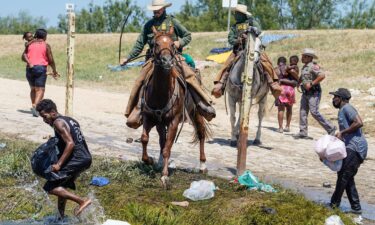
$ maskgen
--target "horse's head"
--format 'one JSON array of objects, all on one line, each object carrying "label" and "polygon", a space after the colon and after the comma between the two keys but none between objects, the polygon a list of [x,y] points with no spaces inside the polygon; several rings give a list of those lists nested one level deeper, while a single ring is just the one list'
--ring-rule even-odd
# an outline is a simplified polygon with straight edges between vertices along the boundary
[{"label": "horse's head", "polygon": [[158,32],[154,26],[153,25],[152,30],[155,36],[154,37],[154,44],[153,51],[156,65],[160,65],[163,69],[168,70],[170,70],[173,66],[175,64],[176,58],[175,59],[176,50],[173,39],[172,38],[172,34],[174,33],[174,29],[172,26],[169,31],[170,32]]}]

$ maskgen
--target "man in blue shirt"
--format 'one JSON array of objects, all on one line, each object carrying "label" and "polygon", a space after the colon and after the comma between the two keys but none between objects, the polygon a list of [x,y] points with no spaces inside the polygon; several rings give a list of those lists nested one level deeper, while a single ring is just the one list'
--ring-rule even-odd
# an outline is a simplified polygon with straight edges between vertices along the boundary
[{"label": "man in blue shirt", "polygon": [[330,207],[339,207],[343,193],[346,189],[347,196],[352,208],[352,213],[361,214],[361,207],[357,190],[355,184],[354,177],[367,155],[368,145],[361,128],[363,124],[362,120],[357,111],[353,106],[348,103],[351,97],[351,93],[345,88],[339,88],[336,92],[329,92],[334,96],[332,102],[334,107],[339,109],[338,116],[339,132],[336,133],[336,137],[344,141],[346,146],[347,156],[343,161],[342,169],[338,173],[336,187],[331,199]]}]

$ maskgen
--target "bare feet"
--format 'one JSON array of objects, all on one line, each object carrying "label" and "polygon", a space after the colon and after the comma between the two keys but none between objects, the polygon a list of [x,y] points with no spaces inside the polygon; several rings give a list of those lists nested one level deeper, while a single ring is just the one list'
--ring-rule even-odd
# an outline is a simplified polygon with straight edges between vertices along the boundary
[{"label": "bare feet", "polygon": [[78,207],[73,211],[75,211],[74,215],[75,213],[75,216],[79,216],[85,208],[86,208],[92,203],[91,199],[88,199],[86,200]]}]

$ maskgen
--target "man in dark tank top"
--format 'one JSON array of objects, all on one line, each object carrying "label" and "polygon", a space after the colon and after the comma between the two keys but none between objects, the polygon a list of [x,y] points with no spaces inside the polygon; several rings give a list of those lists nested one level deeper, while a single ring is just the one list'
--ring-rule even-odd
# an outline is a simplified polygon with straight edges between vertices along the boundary
[{"label": "man in dark tank top", "polygon": [[77,216],[87,207],[91,204],[91,200],[82,198],[67,190],[67,188],[76,190],[75,181],[79,174],[90,167],[92,160],[92,158],[87,146],[85,139],[81,131],[79,123],[72,118],[60,115],[57,110],[56,104],[52,100],[44,99],[37,104],[36,108],[45,123],[49,124],[53,128],[58,139],[57,145],[59,150],[58,157],[58,161],[52,165],[52,171],[56,173],[61,178],[54,181],[47,181],[43,188],[47,193],[58,196],[58,208],[61,218],[64,218],[66,201],[69,200],[76,202],[79,206],[75,209],[75,215]]}]

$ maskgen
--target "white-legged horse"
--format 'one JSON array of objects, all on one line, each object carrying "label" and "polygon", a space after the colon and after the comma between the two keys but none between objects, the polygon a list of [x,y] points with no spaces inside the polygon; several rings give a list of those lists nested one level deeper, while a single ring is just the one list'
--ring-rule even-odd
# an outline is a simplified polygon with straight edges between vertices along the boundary
[{"label": "white-legged horse", "polygon": [[[230,70],[228,80],[227,78],[226,90],[228,94],[228,103],[230,111],[231,133],[231,137],[230,146],[237,146],[237,140],[239,135],[240,117],[239,115],[236,123],[236,105],[239,104],[239,110],[240,112],[242,93],[242,84],[241,80],[242,74],[244,70],[245,64],[245,56],[244,51],[240,52],[241,56]],[[250,101],[252,107],[255,103],[259,105],[258,112],[258,126],[256,136],[254,140],[253,144],[257,145],[261,144],[261,126],[265,111],[269,87],[266,76],[263,71],[261,63],[259,61],[254,63],[254,71],[252,79],[251,90],[251,97]]]}]

